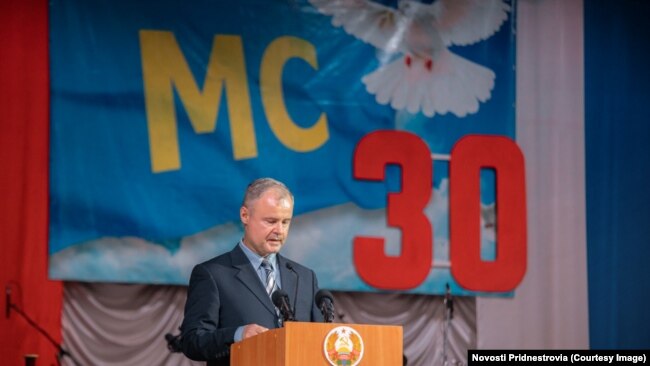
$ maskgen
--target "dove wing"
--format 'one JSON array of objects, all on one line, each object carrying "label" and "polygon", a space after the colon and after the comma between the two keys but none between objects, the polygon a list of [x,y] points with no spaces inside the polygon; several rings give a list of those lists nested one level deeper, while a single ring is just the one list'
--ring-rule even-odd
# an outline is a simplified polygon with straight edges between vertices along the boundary
[{"label": "dove wing", "polygon": [[501,0],[439,0],[432,5],[432,11],[434,14],[434,24],[440,33],[441,37],[447,46],[454,45],[465,46],[486,39],[493,35],[507,19],[510,6]]},{"label": "dove wing", "polygon": [[373,46],[390,52],[403,51],[402,39],[402,35],[399,29],[405,29],[404,17],[394,9],[369,0],[309,0],[309,2],[323,14],[332,16],[332,24],[337,27],[342,27],[348,33]]}]

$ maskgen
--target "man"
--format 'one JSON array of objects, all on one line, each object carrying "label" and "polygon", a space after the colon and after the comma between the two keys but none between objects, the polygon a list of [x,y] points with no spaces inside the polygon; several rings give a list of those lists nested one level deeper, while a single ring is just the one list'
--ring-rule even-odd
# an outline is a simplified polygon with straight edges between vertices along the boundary
[{"label": "man", "polygon": [[278,311],[271,301],[270,294],[280,288],[288,294],[290,306],[294,310],[297,321],[322,321],[322,316],[314,303],[314,296],[318,289],[317,278],[313,271],[278,254],[287,237],[293,212],[294,200],[292,194],[284,184],[271,178],[262,178],[252,182],[247,188],[240,211],[240,219],[244,228],[243,238],[233,250],[198,265],[192,271],[185,310],[185,317],[181,327],[183,353],[191,359],[208,361],[208,365],[229,365],[229,350],[230,344],[280,326]]}]

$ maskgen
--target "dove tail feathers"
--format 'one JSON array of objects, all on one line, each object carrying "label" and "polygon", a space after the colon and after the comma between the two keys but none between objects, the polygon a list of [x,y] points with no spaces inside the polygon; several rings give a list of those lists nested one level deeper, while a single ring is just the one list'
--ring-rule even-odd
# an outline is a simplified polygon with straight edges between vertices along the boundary
[{"label": "dove tail feathers", "polygon": [[402,57],[382,66],[378,69],[362,78],[368,92],[374,95],[379,104],[390,104],[393,109],[400,110],[406,109],[410,113],[421,112],[428,117],[432,117],[436,114],[445,114],[450,112],[459,117],[463,117],[477,112],[480,104],[490,99],[492,90],[494,86],[495,75],[493,71],[487,68],[452,53],[446,50],[434,60],[427,63],[426,59],[411,56],[409,61]]}]

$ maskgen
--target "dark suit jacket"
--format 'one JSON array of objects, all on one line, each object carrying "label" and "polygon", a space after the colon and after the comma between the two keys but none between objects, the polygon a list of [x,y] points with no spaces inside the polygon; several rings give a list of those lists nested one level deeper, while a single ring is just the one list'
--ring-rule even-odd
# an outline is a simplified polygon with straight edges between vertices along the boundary
[{"label": "dark suit jacket", "polygon": [[[194,267],[191,275],[183,323],[181,327],[183,352],[190,359],[209,361],[207,365],[229,365],[229,349],[234,340],[235,331],[240,326],[255,323],[270,329],[279,327],[278,317],[273,304],[255,270],[238,244],[233,250]],[[313,301],[318,288],[317,279],[313,271],[278,254],[277,261],[280,273],[282,289],[288,294],[291,307],[295,309],[296,321],[322,321],[323,317]]]}]

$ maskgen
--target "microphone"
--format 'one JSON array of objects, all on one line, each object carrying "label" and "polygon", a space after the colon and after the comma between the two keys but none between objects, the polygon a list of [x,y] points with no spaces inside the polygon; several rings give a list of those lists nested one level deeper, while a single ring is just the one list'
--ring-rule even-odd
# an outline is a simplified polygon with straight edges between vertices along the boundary
[{"label": "microphone", "polygon": [[294,292],[294,305],[292,310],[295,317],[296,313],[297,299],[299,283],[299,276],[297,272],[294,268],[292,264],[288,262],[286,262],[285,266],[296,275],[296,286]]},{"label": "microphone", "polygon": [[446,292],[445,294],[444,303],[449,312],[449,319],[453,319],[453,309],[454,311],[452,295],[451,296],[450,287],[448,283],[446,283]]},{"label": "microphone", "polygon": [[170,333],[166,333],[164,337],[167,342],[167,346],[168,350],[172,353],[178,353],[182,351],[181,338],[181,334],[175,335],[174,335]]},{"label": "microphone", "polygon": [[320,309],[324,317],[324,321],[328,323],[333,322],[334,318],[334,314],[333,295],[328,290],[320,289],[315,296],[315,300],[317,305]]},{"label": "microphone", "polygon": [[295,321],[294,315],[290,307],[288,294],[282,289],[279,289],[272,293],[272,301],[274,304],[280,311],[284,321]]},{"label": "microphone", "polygon": [[11,306],[11,288],[8,284],[6,287],[6,308],[5,313],[7,320],[10,316]]}]

